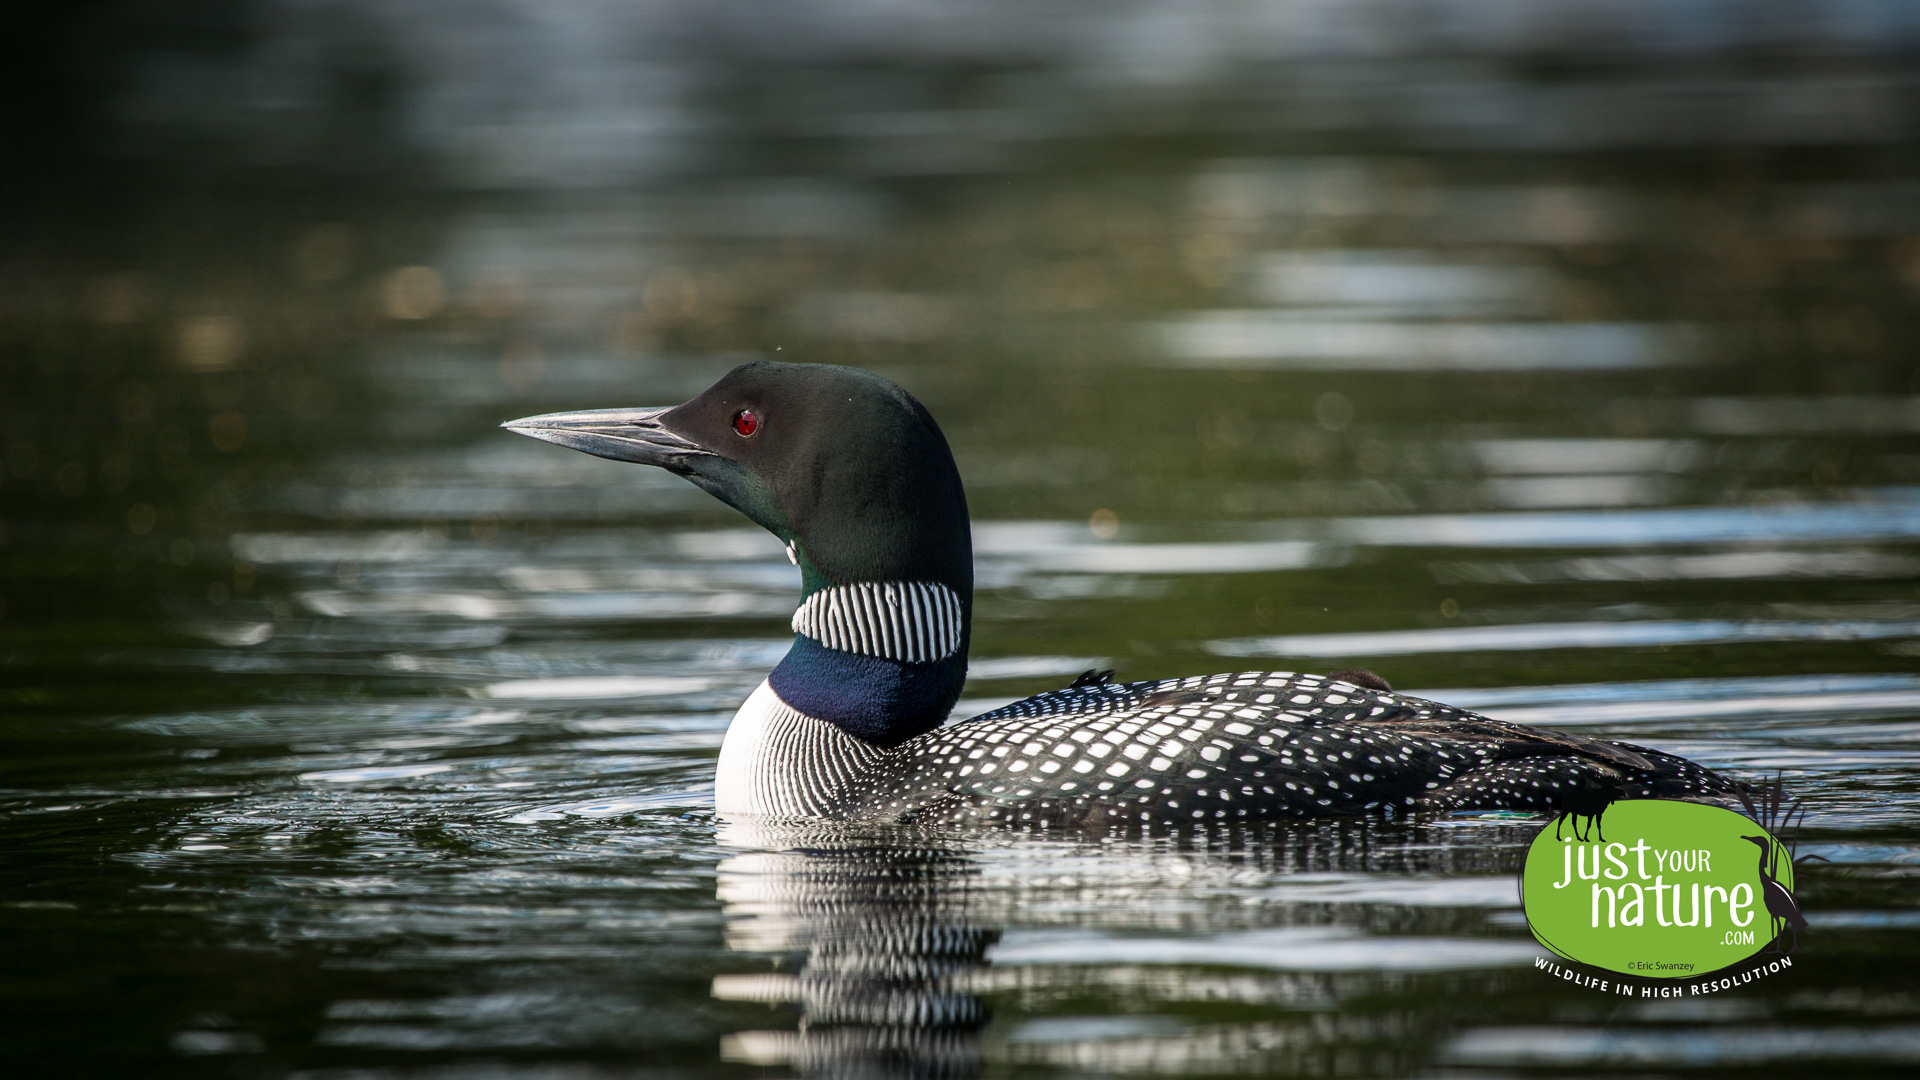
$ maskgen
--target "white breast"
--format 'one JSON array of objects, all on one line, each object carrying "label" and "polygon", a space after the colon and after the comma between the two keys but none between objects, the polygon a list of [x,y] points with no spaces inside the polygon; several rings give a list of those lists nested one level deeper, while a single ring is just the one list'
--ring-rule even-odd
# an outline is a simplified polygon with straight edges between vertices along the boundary
[{"label": "white breast", "polygon": [[786,818],[843,816],[861,800],[862,782],[872,782],[888,752],[859,740],[835,726],[791,709],[764,680],[742,705],[729,726],[720,754],[715,783],[715,808],[722,814]]}]

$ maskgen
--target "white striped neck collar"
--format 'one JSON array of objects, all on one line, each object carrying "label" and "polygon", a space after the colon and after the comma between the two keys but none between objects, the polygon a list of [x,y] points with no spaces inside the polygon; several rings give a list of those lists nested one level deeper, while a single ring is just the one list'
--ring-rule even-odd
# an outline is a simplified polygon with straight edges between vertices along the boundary
[{"label": "white striped neck collar", "polygon": [[961,650],[965,636],[965,614],[959,596],[948,586],[935,582],[865,582],[821,588],[808,595],[792,618],[792,630],[830,649],[905,663],[932,663],[952,658]]}]

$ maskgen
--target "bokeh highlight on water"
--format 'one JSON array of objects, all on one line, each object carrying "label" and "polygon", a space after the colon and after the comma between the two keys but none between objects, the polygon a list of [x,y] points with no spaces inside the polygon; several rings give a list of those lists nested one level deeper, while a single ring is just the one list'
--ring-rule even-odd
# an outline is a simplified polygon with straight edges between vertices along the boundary
[{"label": "bokeh highlight on water", "polygon": [[[36,45],[5,66],[50,106],[12,112],[0,335],[7,420],[0,494],[0,1055],[27,1073],[349,1077],[1904,1074],[1920,1061],[1920,907],[1920,442],[1915,306],[1920,287],[1920,15],[1893,0],[1690,3],[688,4],[233,2],[187,16],[131,4],[25,6]],[[729,824],[711,814],[711,767],[730,712],[784,652],[799,581],[776,543],[677,479],[512,438],[495,424],[541,410],[678,402],[751,357],[861,364],[900,379],[941,419],[970,488],[981,588],[964,716],[1105,666],[1127,677],[1368,665],[1405,689],[1514,721],[1632,739],[1756,779],[1780,772],[1807,803],[1806,950],[1790,974],[1714,998],[1629,1003],[1556,984],[1535,970],[1514,881],[1537,819],[1494,814],[1131,838]]]}]

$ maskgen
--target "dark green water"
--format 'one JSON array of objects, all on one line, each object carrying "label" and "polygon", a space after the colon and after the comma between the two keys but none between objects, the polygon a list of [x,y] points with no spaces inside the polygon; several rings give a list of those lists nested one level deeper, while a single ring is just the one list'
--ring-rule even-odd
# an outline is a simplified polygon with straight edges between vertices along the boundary
[{"label": "dark green water", "polygon": [[[1920,1061],[1920,317],[1920,162],[1910,54],[1920,32],[1899,5],[1730,7],[1695,22],[1588,5],[1599,25],[1305,9],[957,10],[940,20],[819,3],[791,16],[474,5],[456,20],[262,4],[237,38],[203,27],[147,39],[113,15],[78,38],[113,70],[68,163],[11,204],[0,310],[5,452],[0,500],[0,1058],[37,1074],[329,1077],[1905,1075]],[[776,544],[685,483],[500,433],[499,421],[544,410],[679,402],[745,358],[857,363],[894,376],[928,404],[957,450],[975,518],[980,582],[967,712],[1113,666],[1123,678],[1368,665],[1401,688],[1517,721],[1632,739],[1753,779],[1781,772],[1809,808],[1800,896],[1812,924],[1792,972],[1702,1001],[1622,1003],[1536,973],[1514,879],[1537,822],[1483,817],[1132,840],[755,828],[714,819],[710,772],[728,717],[784,651],[799,581]]]}]

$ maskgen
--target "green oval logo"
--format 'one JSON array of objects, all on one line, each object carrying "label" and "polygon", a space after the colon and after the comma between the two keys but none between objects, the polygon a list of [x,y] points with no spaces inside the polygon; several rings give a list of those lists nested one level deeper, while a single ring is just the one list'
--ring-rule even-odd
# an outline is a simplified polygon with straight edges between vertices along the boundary
[{"label": "green oval logo", "polygon": [[1643,978],[1692,978],[1739,964],[1772,945],[1788,921],[1778,913],[1783,893],[1790,905],[1794,866],[1785,848],[1753,820],[1718,806],[1666,800],[1628,800],[1607,807],[1597,827],[1574,831],[1579,818],[1546,827],[1530,846],[1522,877],[1522,900],[1531,931],[1541,944],[1563,958],[1610,971]]}]

